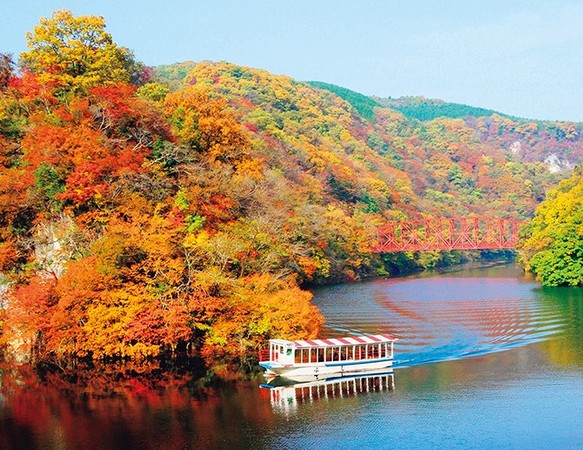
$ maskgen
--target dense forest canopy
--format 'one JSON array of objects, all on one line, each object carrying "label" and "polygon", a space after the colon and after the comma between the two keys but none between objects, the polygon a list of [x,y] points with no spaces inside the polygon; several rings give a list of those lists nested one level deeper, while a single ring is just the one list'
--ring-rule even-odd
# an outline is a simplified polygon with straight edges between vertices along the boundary
[{"label": "dense forest canopy", "polygon": [[362,117],[371,120],[374,116],[374,109],[381,106],[381,104],[371,98],[359,93],[342,87],[327,83],[315,81],[308,82],[308,84],[314,87],[327,90],[337,95],[352,105]]},{"label": "dense forest canopy", "polygon": [[469,116],[477,118],[482,117],[488,117],[496,115],[513,119],[512,117],[492,110],[462,104],[446,102],[442,100],[434,99],[428,99],[424,97],[401,97],[397,98],[377,98],[376,101],[383,106],[397,110],[409,118],[426,121],[444,117],[453,119],[462,118]]},{"label": "dense forest canopy", "polygon": [[223,62],[190,62],[151,69],[136,61],[130,51],[115,44],[102,19],[60,11],[45,19],[27,36],[29,51],[22,53],[17,74],[7,54],[0,58],[0,267],[5,289],[2,297],[1,340],[6,356],[49,360],[143,358],[193,351],[210,360],[240,360],[271,337],[306,338],[317,336],[323,320],[303,285],[355,280],[460,261],[460,253],[411,253],[379,255],[372,251],[376,228],[389,220],[424,217],[474,215],[529,219],[544,195],[582,156],[581,130],[577,124],[518,121],[498,115],[419,121],[356,93]]}]

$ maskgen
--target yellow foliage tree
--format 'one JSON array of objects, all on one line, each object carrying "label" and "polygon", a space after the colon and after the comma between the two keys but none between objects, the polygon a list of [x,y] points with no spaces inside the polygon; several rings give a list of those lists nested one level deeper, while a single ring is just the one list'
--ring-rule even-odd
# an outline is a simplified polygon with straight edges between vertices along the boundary
[{"label": "yellow foliage tree", "polygon": [[27,45],[30,51],[21,53],[20,65],[26,70],[39,75],[41,84],[48,84],[56,81],[61,87],[84,90],[95,85],[107,85],[122,82],[130,82],[132,70],[139,69],[130,50],[114,43],[111,35],[105,31],[105,21],[103,17],[95,16],[73,16],[69,10],[55,11],[51,18],[42,18],[32,33],[27,33]]},{"label": "yellow foliage tree", "polygon": [[240,279],[238,284],[223,301],[226,312],[215,318],[210,326],[202,351],[203,355],[225,355],[245,357],[246,352],[252,348],[258,349],[269,338],[299,339],[316,338],[324,319],[316,307],[310,303],[312,294],[299,288],[294,282],[279,280],[268,274],[256,274]]}]

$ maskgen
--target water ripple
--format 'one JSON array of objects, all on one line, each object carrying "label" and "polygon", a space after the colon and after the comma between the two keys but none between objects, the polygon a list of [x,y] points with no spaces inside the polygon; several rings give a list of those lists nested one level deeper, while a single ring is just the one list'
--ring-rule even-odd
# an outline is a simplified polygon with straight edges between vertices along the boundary
[{"label": "water ripple", "polygon": [[337,286],[315,292],[315,302],[326,316],[328,337],[347,334],[390,333],[400,338],[396,345],[396,366],[409,366],[472,357],[507,350],[514,347],[542,341],[561,331],[563,319],[531,292],[538,286],[513,277],[499,278],[458,277],[449,275],[424,278],[390,279],[352,285]]}]

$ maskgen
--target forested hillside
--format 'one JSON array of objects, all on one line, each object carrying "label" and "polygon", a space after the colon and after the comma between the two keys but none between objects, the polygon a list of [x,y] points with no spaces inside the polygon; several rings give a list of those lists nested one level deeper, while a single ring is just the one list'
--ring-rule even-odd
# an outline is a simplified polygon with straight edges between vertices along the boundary
[{"label": "forested hillside", "polygon": [[401,112],[407,117],[425,122],[447,118],[458,119],[463,119],[464,123],[476,136],[480,141],[491,144],[514,154],[522,160],[530,162],[539,161],[545,162],[551,171],[556,172],[566,169],[571,169],[583,159],[583,124],[571,122],[540,121],[516,118],[490,110],[436,100],[426,99],[422,97],[403,97],[396,99],[376,99],[378,103]]},{"label": "forested hillside", "polygon": [[[239,67],[231,64],[203,62],[195,66],[182,82],[184,86],[204,86],[215,95],[224,98],[256,139],[269,143],[267,153],[255,145],[255,151],[261,151],[261,157],[269,159],[276,155],[288,154],[285,164],[292,165],[308,179],[314,178],[330,196],[353,209],[379,214],[386,218],[497,213],[506,217],[526,218],[532,215],[535,205],[543,198],[545,189],[558,179],[549,170],[544,157],[533,154],[540,148],[548,149],[552,143],[559,159],[578,157],[579,133],[576,126],[571,137],[549,139],[535,132],[530,123],[520,123],[498,116],[481,119],[455,119],[441,118],[426,122],[410,119],[390,108],[379,108],[365,102],[362,96],[345,89],[330,89],[330,85],[313,83],[307,84],[255,69]],[[169,66],[155,69],[159,82],[164,83],[167,73],[177,73]],[[374,108],[374,116],[365,119],[357,110]],[[381,191],[369,183],[372,179],[383,184]],[[568,130],[572,124],[555,124]]]},{"label": "forested hillside", "polygon": [[402,113],[407,117],[424,121],[432,120],[438,118],[464,118],[468,116],[477,118],[497,115],[511,118],[511,117],[495,111],[461,104],[446,102],[442,100],[434,99],[430,99],[423,97],[401,97],[397,98],[381,98],[375,99],[379,104],[389,108],[394,109]]},{"label": "forested hillside", "polygon": [[497,116],[420,121],[364,101],[362,96],[326,89],[260,70],[224,63],[186,63],[149,69],[136,61],[131,51],[114,43],[101,17],[74,17],[66,10],[43,20],[28,38],[29,51],[21,55],[18,74],[6,55],[0,61],[0,270],[8,290],[2,298],[2,342],[7,356],[54,360],[144,358],[194,351],[212,361],[243,358],[270,337],[305,338],[316,336],[323,321],[303,285],[349,281],[460,260],[458,254],[414,253],[381,256],[372,252],[376,228],[388,220],[434,216],[482,215],[526,219],[563,173],[551,173],[543,157],[554,153],[558,161],[577,162],[581,156],[580,130],[574,123],[536,124]]},{"label": "forested hillside", "polygon": [[524,161],[544,161],[552,172],[557,172],[566,169],[571,169],[583,159],[583,124],[572,122],[543,121],[512,117],[492,110],[422,97],[408,97],[392,98],[366,97],[347,89],[326,83],[310,82],[312,85],[326,89],[337,94],[349,102],[357,109],[373,110],[378,105],[400,112],[414,124],[419,130],[423,130],[424,126],[434,121],[441,121],[449,119],[463,119],[464,126],[481,141],[512,153]]}]

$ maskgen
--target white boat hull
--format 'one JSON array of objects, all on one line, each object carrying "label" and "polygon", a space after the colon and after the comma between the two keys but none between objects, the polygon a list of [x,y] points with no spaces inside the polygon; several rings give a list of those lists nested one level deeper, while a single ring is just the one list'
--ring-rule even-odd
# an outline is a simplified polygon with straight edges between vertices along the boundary
[{"label": "white boat hull", "polygon": [[392,367],[393,359],[378,359],[376,360],[364,360],[356,362],[347,361],[343,362],[318,363],[310,364],[300,364],[286,365],[270,362],[260,362],[260,366],[265,369],[265,376],[270,377],[281,376],[292,380],[299,377],[323,377],[331,375],[340,375],[356,373],[363,373]]}]

